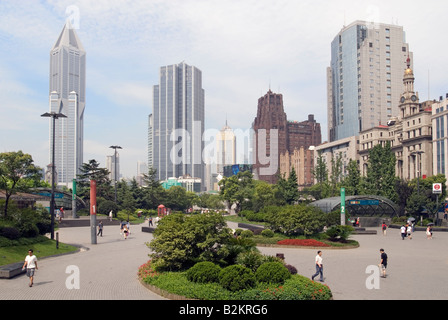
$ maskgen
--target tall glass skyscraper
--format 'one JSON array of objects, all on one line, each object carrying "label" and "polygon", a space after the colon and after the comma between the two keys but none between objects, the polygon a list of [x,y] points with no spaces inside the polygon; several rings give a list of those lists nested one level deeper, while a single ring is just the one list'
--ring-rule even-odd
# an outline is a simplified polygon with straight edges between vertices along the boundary
[{"label": "tall glass skyscraper", "polygon": [[386,125],[391,118],[397,116],[399,111],[398,106],[402,89],[402,76],[406,66],[407,57],[410,56],[412,62],[412,54],[405,39],[405,33],[401,26],[361,21],[356,21],[341,30],[331,43],[331,65],[327,68],[328,116],[328,140],[333,141],[360,134],[359,132],[381,124]]},{"label": "tall glass skyscraper", "polygon": [[188,175],[195,178],[201,178],[203,186],[204,184],[205,164],[202,157],[202,152],[204,148],[204,143],[202,137],[204,132],[205,110],[205,94],[202,85],[202,72],[197,68],[183,63],[160,67],[159,84],[153,87],[153,112],[150,116],[149,135],[149,141],[152,145],[148,153],[149,162],[156,169],[159,180],[165,180],[171,177],[178,177]]},{"label": "tall glass skyscraper", "polygon": [[[55,167],[57,174],[57,184],[64,185],[70,187],[83,162],[83,129],[85,102],[86,72],[86,53],[77,35],[70,22],[71,21],[67,21],[59,37],[50,52],[50,83],[49,88],[50,96],[49,101],[50,112],[63,113],[67,118],[58,118],[55,123]],[[53,137],[52,122],[50,120],[50,160],[53,151],[52,146]]]}]

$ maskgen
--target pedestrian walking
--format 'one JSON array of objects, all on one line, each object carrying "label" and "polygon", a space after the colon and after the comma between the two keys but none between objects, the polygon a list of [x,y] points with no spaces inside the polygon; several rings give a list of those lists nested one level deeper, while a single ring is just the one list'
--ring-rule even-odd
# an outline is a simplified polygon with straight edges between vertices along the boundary
[{"label": "pedestrian walking", "polygon": [[407,235],[408,239],[412,240],[410,239],[412,239],[412,226],[410,225],[408,225],[407,230]]},{"label": "pedestrian walking", "polygon": [[33,250],[31,249],[30,249],[27,256],[25,257],[25,261],[22,268],[23,271],[26,267],[26,274],[28,278],[29,276],[29,287],[32,287],[34,278],[35,272],[38,268],[37,263],[37,257],[33,254]]},{"label": "pedestrian walking", "polygon": [[129,236],[130,234],[130,224],[129,219],[126,224],[127,229]]},{"label": "pedestrian walking", "polygon": [[313,274],[311,278],[314,282],[314,278],[320,274],[320,281],[323,282],[323,266],[322,251],[319,250],[316,255],[315,260],[316,273],[314,275]]},{"label": "pedestrian walking", "polygon": [[427,239],[432,239],[432,233],[431,226],[427,226],[426,233]]},{"label": "pedestrian walking", "polygon": [[149,218],[149,223],[148,221],[149,225],[149,226],[153,226],[153,223],[151,215]]},{"label": "pedestrian walking", "polygon": [[129,230],[128,230],[126,225],[124,225],[123,231],[124,239],[126,240],[128,236],[129,232]]},{"label": "pedestrian walking", "polygon": [[98,225],[98,232],[97,237],[99,234],[102,238],[103,230],[103,223],[101,220]]},{"label": "pedestrian walking", "polygon": [[385,222],[383,221],[382,225],[381,229],[382,227],[382,232],[383,236],[386,236],[387,228],[387,226]]},{"label": "pedestrian walking", "polygon": [[406,236],[406,227],[403,225],[402,224],[400,231],[401,229],[401,234],[402,240],[404,240]]},{"label": "pedestrian walking", "polygon": [[381,258],[379,266],[381,270],[382,275],[381,276],[381,277],[386,278],[386,272],[388,260],[388,257],[383,248],[381,248],[380,251],[380,258]]},{"label": "pedestrian walking", "polygon": [[120,224],[120,235],[123,235],[124,225],[124,221],[121,221]]},{"label": "pedestrian walking", "polygon": [[112,209],[109,213],[109,220],[112,221],[113,215],[113,211]]}]

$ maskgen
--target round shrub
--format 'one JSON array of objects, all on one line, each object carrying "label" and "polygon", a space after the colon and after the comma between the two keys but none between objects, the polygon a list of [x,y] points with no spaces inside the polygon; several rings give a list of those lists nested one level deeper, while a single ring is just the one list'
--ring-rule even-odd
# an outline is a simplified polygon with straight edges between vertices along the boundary
[{"label": "round shrub", "polygon": [[221,270],[219,277],[219,282],[221,286],[228,290],[233,291],[237,291],[252,288],[255,286],[256,282],[255,275],[250,269],[240,265],[231,265]]},{"label": "round shrub", "polygon": [[0,236],[2,236],[10,240],[15,240],[19,239],[21,235],[19,230],[17,228],[11,227],[4,227],[0,229]]},{"label": "round shrub", "polygon": [[240,236],[244,238],[248,238],[253,237],[254,234],[253,233],[251,230],[243,230],[240,235]]},{"label": "round shrub", "polygon": [[266,229],[262,231],[261,234],[263,237],[270,238],[274,237],[275,233],[271,230],[270,229]]},{"label": "round shrub", "polygon": [[263,264],[259,267],[255,273],[256,280],[259,282],[278,284],[281,284],[285,281],[291,277],[291,273],[289,271],[282,263],[278,262],[268,262]]},{"label": "round shrub", "polygon": [[221,268],[213,263],[208,261],[203,261],[205,262],[200,262],[195,264],[194,266],[187,270],[186,275],[187,279],[193,282],[202,283],[219,282],[219,275]]}]

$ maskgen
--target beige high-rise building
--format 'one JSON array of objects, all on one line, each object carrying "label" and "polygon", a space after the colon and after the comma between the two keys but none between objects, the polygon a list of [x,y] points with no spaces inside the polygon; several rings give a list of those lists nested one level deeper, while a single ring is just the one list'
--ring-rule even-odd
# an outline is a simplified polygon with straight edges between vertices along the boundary
[{"label": "beige high-rise building", "polygon": [[227,165],[232,165],[236,164],[236,137],[232,129],[228,126],[227,121],[225,125],[219,132],[216,137],[216,157],[217,173],[223,174],[223,167]]},{"label": "beige high-rise building", "polygon": [[408,54],[412,60],[412,55],[406,42],[403,27],[394,25],[361,21],[355,21],[341,30],[335,37],[331,44],[331,64],[327,71],[327,91],[328,137],[330,142],[357,135],[362,131],[384,124],[393,117],[398,115],[396,104],[400,99],[402,91],[402,83],[403,67]]}]

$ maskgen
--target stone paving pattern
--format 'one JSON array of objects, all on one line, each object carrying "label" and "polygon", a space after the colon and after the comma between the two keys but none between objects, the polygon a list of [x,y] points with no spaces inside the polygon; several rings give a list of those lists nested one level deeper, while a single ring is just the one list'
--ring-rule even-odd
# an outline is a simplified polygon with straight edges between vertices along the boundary
[{"label": "stone paving pattern", "polygon": [[[433,240],[427,240],[424,232],[415,232],[412,240],[401,240],[398,229],[389,229],[387,235],[383,236],[378,228],[372,228],[379,232],[373,235],[353,235],[352,238],[360,242],[360,247],[355,249],[333,249],[323,248],[324,282],[331,288],[335,300],[440,300],[448,299],[448,253],[446,249],[448,242],[448,232],[434,232]],[[0,279],[0,300],[166,300],[143,286],[137,279],[137,271],[139,266],[147,261],[150,251],[145,243],[151,241],[152,234],[141,231],[142,225],[133,225],[128,239],[124,240],[120,235],[119,226],[104,226],[103,237],[97,237],[97,244],[91,244],[90,227],[62,228],[58,230],[60,242],[81,245],[87,249],[77,253],[43,259],[39,259],[39,252],[34,252],[38,258],[38,266],[33,287],[29,288],[27,276],[22,275],[9,279]],[[262,253],[272,255],[283,252],[286,262],[296,267],[299,274],[309,277],[314,273],[314,258],[318,249],[298,248],[260,247]],[[367,289],[366,282],[371,273],[366,273],[366,268],[370,265],[377,265],[380,261],[379,248],[384,248],[389,257],[388,274],[387,279],[380,278],[380,289]],[[72,265],[78,266],[80,273],[80,289],[67,289],[66,280],[72,275],[65,270]],[[236,228],[236,224],[229,223],[229,227]]]}]

